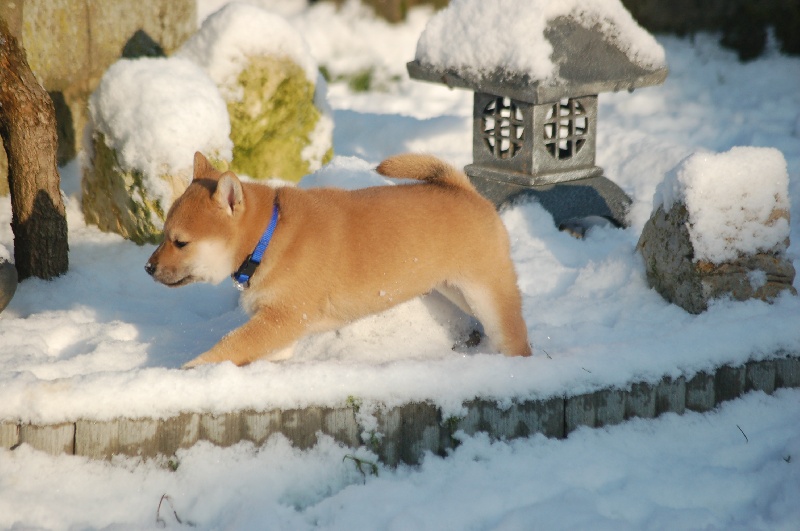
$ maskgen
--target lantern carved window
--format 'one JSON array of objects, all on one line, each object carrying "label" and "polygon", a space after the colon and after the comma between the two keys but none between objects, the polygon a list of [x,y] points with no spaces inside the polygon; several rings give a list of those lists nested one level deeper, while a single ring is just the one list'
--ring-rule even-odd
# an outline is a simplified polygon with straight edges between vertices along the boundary
[{"label": "lantern carved window", "polygon": [[603,171],[594,164],[597,98],[593,96],[557,99],[536,104],[497,94],[476,92],[474,97],[473,118],[473,163],[465,169],[469,177],[479,173],[488,177],[510,179],[522,185],[543,184],[592,177]]},{"label": "lantern carved window", "polygon": [[522,112],[515,102],[509,98],[499,97],[493,99],[487,104],[482,113],[482,131],[481,136],[487,149],[492,153],[495,158],[502,159],[512,158],[519,153],[525,140],[525,129]]},{"label": "lantern carved window", "polygon": [[555,159],[567,159],[576,155],[586,143],[589,130],[588,125],[588,117],[586,111],[576,98],[558,101],[548,110],[543,126],[544,143],[547,150]]}]

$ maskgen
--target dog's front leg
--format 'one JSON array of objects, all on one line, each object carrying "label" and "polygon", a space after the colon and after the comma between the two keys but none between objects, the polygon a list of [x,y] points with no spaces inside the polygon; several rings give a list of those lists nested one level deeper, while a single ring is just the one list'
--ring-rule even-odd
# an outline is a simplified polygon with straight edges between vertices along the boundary
[{"label": "dog's front leg", "polygon": [[291,345],[307,332],[307,323],[302,316],[298,317],[291,316],[272,310],[268,309],[259,311],[246,323],[223,337],[216,345],[206,352],[183,365],[184,369],[195,367],[203,364],[230,361],[238,366],[245,365],[260,359],[275,361],[285,359],[291,356]]}]

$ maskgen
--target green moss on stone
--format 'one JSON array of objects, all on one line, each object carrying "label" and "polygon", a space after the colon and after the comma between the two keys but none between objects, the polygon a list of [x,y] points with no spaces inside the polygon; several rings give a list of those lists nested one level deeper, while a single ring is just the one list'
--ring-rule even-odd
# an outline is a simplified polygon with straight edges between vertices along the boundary
[{"label": "green moss on stone", "polygon": [[384,74],[371,67],[350,73],[333,75],[326,65],[322,65],[318,68],[324,79],[329,83],[346,83],[352,92],[385,92],[389,91],[391,87],[401,81],[401,76]]},{"label": "green moss on stone", "polygon": [[[97,225],[101,230],[114,232],[139,244],[159,242],[161,236],[166,206],[162,207],[157,199],[153,198],[145,187],[143,175],[139,170],[122,171],[114,151],[106,145],[103,135],[97,132],[93,142],[94,158],[90,167],[85,170],[82,180],[82,208],[86,222]],[[178,177],[162,176],[166,180],[174,180]]]},{"label": "green moss on stone", "polygon": [[366,92],[370,90],[373,84],[373,77],[374,73],[372,68],[361,71],[353,75],[349,82],[350,89],[356,92]]},{"label": "green moss on stone", "polygon": [[[311,142],[310,138],[321,116],[321,111],[313,104],[315,87],[306,77],[302,69],[289,59],[270,57],[253,57],[238,78],[238,85],[244,89],[240,100],[227,102],[231,123],[231,138],[234,143],[232,169],[255,178],[269,178],[276,177],[295,182],[310,172],[309,162],[301,156],[302,150]],[[333,154],[331,148],[322,163],[331,159]]]}]

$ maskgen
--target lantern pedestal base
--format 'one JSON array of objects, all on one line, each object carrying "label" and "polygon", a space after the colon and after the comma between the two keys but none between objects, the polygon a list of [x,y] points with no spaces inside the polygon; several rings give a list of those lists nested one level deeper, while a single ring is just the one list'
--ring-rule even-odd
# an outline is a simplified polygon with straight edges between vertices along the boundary
[{"label": "lantern pedestal base", "polygon": [[562,227],[583,219],[604,218],[619,227],[627,226],[626,216],[632,201],[620,187],[602,175],[544,185],[522,185],[509,180],[503,180],[473,171],[471,166],[466,166],[465,172],[480,193],[491,201],[499,208],[506,204],[529,200],[536,200],[553,216],[556,226]]}]

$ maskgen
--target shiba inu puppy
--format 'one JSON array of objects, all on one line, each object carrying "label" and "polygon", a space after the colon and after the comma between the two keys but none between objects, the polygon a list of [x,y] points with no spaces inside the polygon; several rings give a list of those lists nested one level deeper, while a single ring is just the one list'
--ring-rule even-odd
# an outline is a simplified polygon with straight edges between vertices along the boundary
[{"label": "shiba inu puppy", "polygon": [[478,193],[463,173],[432,156],[407,154],[392,157],[379,164],[377,171],[387,177],[415,179],[421,182],[348,191],[330,188],[304,190],[291,187],[272,188],[265,185],[241,182],[232,172],[218,172],[201,153],[195,153],[193,182],[170,208],[164,226],[164,239],[144,267],[155,280],[173,288],[195,282],[218,283],[232,275],[243,285],[242,305],[252,316],[247,323],[222,338],[214,347],[183,366],[229,361],[241,366],[260,359],[281,360],[291,355],[289,346],[305,335],[333,329],[437,289],[466,312],[479,319],[495,348],[507,356],[527,356],[531,354],[506,230],[492,204]]}]

